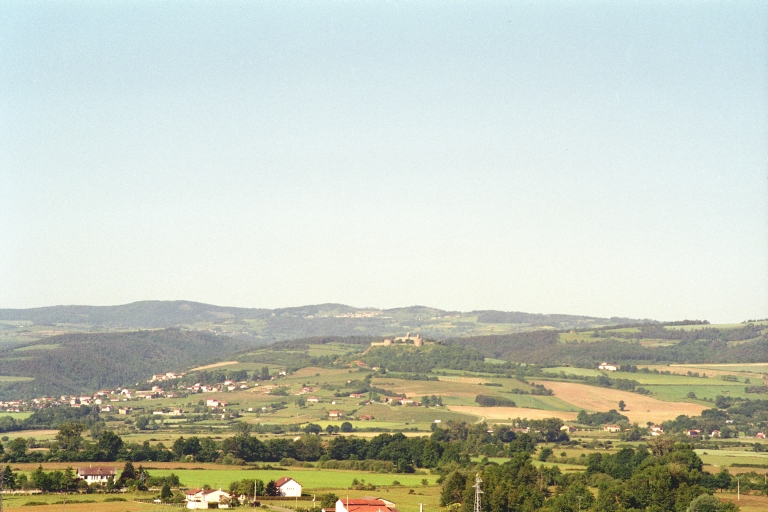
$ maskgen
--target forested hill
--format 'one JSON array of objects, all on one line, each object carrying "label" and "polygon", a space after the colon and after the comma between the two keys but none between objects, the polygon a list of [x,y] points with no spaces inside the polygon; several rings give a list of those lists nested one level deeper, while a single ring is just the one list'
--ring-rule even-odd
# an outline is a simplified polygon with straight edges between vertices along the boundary
[{"label": "forested hill", "polygon": [[72,305],[22,309],[0,309],[0,320],[25,321],[46,325],[65,324],[79,324],[100,327],[147,328],[161,328],[193,323],[201,321],[213,321],[239,317],[244,318],[260,318],[270,315],[271,310],[228,307],[223,307],[187,301],[141,301],[123,305],[111,306],[84,306]]},{"label": "forested hill", "polygon": [[605,318],[571,315],[493,311],[489,310],[465,312],[449,311],[421,306],[387,309],[357,308],[341,304],[325,304],[275,309],[226,307],[187,301],[143,301],[119,306],[57,306],[27,309],[0,309],[0,344],[22,342],[68,332],[87,332],[177,327],[218,333],[259,344],[271,343],[276,341],[323,336],[384,336],[401,335],[407,332],[418,332],[423,336],[438,339],[457,336],[470,336],[491,332],[500,334],[545,328],[566,329],[598,327],[639,322],[628,318]]},{"label": "forested hill", "polygon": [[486,357],[545,366],[571,365],[585,367],[594,367],[604,360],[621,364],[695,363],[751,363],[768,361],[768,324],[763,323],[747,323],[741,326],[725,328],[710,327],[705,324],[693,325],[687,330],[661,325],[643,325],[631,327],[597,329],[585,332],[543,330],[495,336],[481,336],[447,339],[445,344],[470,347],[477,350]]},{"label": "forested hill", "polygon": [[[14,398],[86,393],[144,381],[156,373],[181,370],[193,366],[219,360],[246,347],[247,343],[227,337],[200,332],[190,332],[177,329],[115,333],[82,333],[54,336],[23,346],[16,346],[0,349],[0,375],[6,376],[0,388],[0,398]],[[25,378],[14,382],[9,376]]]}]

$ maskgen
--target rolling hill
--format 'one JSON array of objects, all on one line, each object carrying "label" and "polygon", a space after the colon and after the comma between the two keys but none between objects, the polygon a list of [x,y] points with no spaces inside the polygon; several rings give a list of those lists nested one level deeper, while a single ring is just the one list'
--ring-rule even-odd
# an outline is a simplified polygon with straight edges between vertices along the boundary
[{"label": "rolling hill", "polygon": [[75,333],[48,337],[44,340],[4,348],[0,350],[0,373],[4,378],[0,383],[0,398],[47,396],[57,396],[63,394],[75,394],[113,388],[135,382],[143,382],[153,374],[185,369],[195,365],[216,361],[248,346],[245,342],[208,333],[170,329],[113,333]]},{"label": "rolling hill", "polygon": [[425,337],[438,338],[501,334],[539,329],[581,329],[638,322],[638,320],[623,318],[602,318],[585,316],[556,314],[550,315],[485,310],[466,312],[448,311],[421,306],[388,309],[358,308],[340,304],[325,304],[275,309],[225,307],[188,301],[143,301],[117,306],[56,306],[26,309],[0,309],[0,343],[22,343],[53,335],[74,332],[104,332],[175,327],[221,334],[258,344],[272,343],[276,341],[319,336],[386,336],[419,331]]}]

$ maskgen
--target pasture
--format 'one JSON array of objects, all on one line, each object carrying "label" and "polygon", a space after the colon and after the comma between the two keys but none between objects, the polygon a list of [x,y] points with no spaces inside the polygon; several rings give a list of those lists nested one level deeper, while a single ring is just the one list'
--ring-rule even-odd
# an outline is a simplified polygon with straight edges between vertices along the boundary
[{"label": "pasture", "polygon": [[173,473],[179,477],[183,485],[189,487],[201,487],[206,484],[214,488],[227,488],[230,482],[245,479],[260,479],[265,482],[287,476],[293,478],[303,486],[305,492],[317,492],[331,490],[347,489],[351,486],[354,479],[363,480],[378,487],[387,486],[392,486],[394,481],[398,481],[402,486],[421,487],[421,479],[427,479],[430,484],[436,484],[437,475],[398,474],[388,473],[371,473],[358,471],[336,470],[309,468],[256,469],[245,467],[241,468],[224,466],[216,469],[202,469],[198,470],[182,469],[147,469],[152,476],[166,476]]},{"label": "pasture", "polygon": [[[768,465],[768,452],[757,452],[742,450],[726,450],[696,449],[696,452],[705,464],[718,467],[729,466],[733,464],[751,464]],[[767,470],[758,470],[764,472]]]}]

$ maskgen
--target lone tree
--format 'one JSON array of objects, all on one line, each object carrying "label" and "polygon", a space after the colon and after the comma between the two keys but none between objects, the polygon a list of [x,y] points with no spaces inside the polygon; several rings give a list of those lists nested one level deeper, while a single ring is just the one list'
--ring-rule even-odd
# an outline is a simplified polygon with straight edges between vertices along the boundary
[{"label": "lone tree", "polygon": [[265,489],[265,495],[268,496],[278,496],[279,494],[279,489],[277,488],[274,480],[268,482]]},{"label": "lone tree", "polygon": [[618,406],[620,411],[624,411],[626,406],[625,402],[622,400],[621,400],[618,402]]}]

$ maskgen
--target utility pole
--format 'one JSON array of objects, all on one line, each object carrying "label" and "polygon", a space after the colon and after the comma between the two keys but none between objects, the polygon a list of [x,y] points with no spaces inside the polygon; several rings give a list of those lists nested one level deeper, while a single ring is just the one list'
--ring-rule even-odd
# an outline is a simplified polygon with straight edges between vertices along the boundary
[{"label": "utility pole", "polygon": [[484,493],[481,489],[481,485],[482,481],[478,474],[476,474],[476,481],[474,486],[475,490],[474,507],[474,512],[481,512],[481,495]]},{"label": "utility pole", "polygon": [[578,508],[579,512],[581,511],[581,501],[583,498],[583,496],[579,496],[577,497],[578,501]]}]

